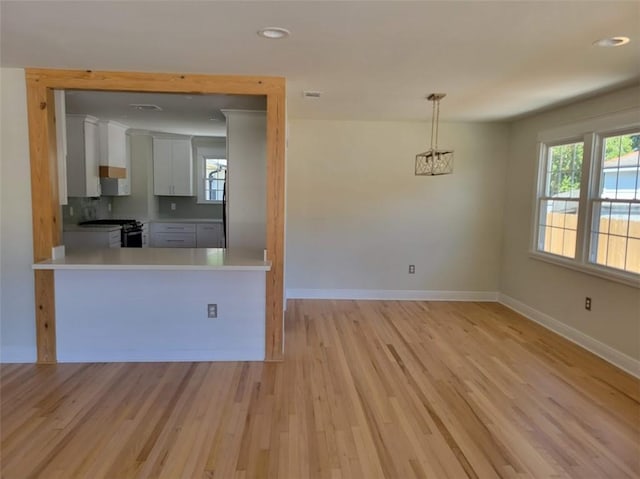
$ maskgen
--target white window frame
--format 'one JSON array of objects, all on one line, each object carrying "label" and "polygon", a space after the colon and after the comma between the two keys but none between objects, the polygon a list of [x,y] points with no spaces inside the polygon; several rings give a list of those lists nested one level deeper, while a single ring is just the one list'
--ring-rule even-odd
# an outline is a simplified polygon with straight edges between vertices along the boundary
[{"label": "white window frame", "polygon": [[[595,202],[599,200],[600,165],[602,158],[602,139],[609,136],[627,133],[640,127],[640,109],[633,108],[616,114],[603,116],[542,132],[538,136],[538,154],[536,183],[534,190],[534,207],[532,213],[532,230],[529,254],[531,258],[558,265],[617,282],[640,288],[640,275],[633,273],[597,264],[591,261],[591,229],[595,220],[593,213]],[[545,189],[547,154],[551,146],[584,141],[582,173],[578,212],[576,250],[575,258],[570,258],[539,250],[540,199],[545,196]]]},{"label": "white window frame", "polygon": [[[197,204],[221,204],[224,202],[221,200],[210,200],[204,197],[206,193],[205,182],[207,179],[205,175],[206,171],[206,159],[226,160],[226,158],[219,157],[215,157],[210,155],[206,155],[198,153],[198,165],[196,177],[197,177]],[[227,174],[228,172],[228,160],[227,162]]]}]

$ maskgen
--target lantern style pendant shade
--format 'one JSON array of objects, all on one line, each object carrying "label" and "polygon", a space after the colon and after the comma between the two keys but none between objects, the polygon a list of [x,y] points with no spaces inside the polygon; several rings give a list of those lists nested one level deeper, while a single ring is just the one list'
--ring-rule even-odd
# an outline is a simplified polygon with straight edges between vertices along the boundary
[{"label": "lantern style pendant shade", "polygon": [[416,154],[415,165],[415,175],[422,176],[428,176],[450,174],[453,172],[453,150],[438,149],[439,106],[440,100],[447,94],[441,93],[433,93],[428,96],[428,100],[433,102],[432,128],[431,131],[431,144],[430,149],[422,153]]}]

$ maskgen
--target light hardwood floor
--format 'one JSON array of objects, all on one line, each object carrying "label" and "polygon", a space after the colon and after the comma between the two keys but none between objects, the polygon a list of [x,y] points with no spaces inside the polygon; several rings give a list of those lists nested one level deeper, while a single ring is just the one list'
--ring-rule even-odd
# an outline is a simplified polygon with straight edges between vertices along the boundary
[{"label": "light hardwood floor", "polygon": [[510,477],[640,478],[640,382],[574,345],[495,303],[326,301],[290,300],[286,323],[286,355],[283,363],[195,363],[4,365],[1,371],[1,478],[232,478],[276,477],[290,479],[315,478],[476,478]]}]

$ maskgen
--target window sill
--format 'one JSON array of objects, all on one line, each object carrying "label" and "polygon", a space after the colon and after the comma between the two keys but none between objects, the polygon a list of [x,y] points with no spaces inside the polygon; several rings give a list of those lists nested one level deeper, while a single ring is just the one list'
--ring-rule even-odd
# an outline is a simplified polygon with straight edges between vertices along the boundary
[{"label": "window sill", "polygon": [[640,275],[618,271],[591,264],[578,263],[577,261],[568,259],[559,256],[538,252],[540,251],[529,251],[529,257],[533,259],[560,266],[576,271],[584,273],[640,289]]},{"label": "window sill", "polygon": [[212,200],[206,201],[208,200],[203,200],[197,199],[196,204],[205,205],[213,205],[222,204],[224,203],[220,200]]}]

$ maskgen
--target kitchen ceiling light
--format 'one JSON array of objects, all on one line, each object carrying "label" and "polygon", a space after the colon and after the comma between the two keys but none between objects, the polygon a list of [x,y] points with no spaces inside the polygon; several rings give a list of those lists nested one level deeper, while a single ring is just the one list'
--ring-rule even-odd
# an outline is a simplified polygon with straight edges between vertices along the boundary
[{"label": "kitchen ceiling light", "polygon": [[271,39],[281,39],[290,36],[290,31],[286,29],[279,27],[267,27],[262,29],[257,32],[258,35],[264,38]]},{"label": "kitchen ceiling light", "polygon": [[432,93],[426,98],[433,103],[432,125],[431,132],[431,144],[430,149],[422,153],[417,154],[415,158],[415,175],[420,176],[428,176],[450,174],[453,172],[453,150],[442,150],[438,149],[439,106],[440,100],[447,95],[443,93]]},{"label": "kitchen ceiling light", "polygon": [[615,37],[610,37],[601,39],[594,42],[594,46],[605,47],[616,47],[625,45],[630,42],[630,38],[623,36],[617,36]]},{"label": "kitchen ceiling light", "polygon": [[140,111],[162,111],[162,108],[157,105],[153,104],[131,104],[128,106],[132,109]]}]

